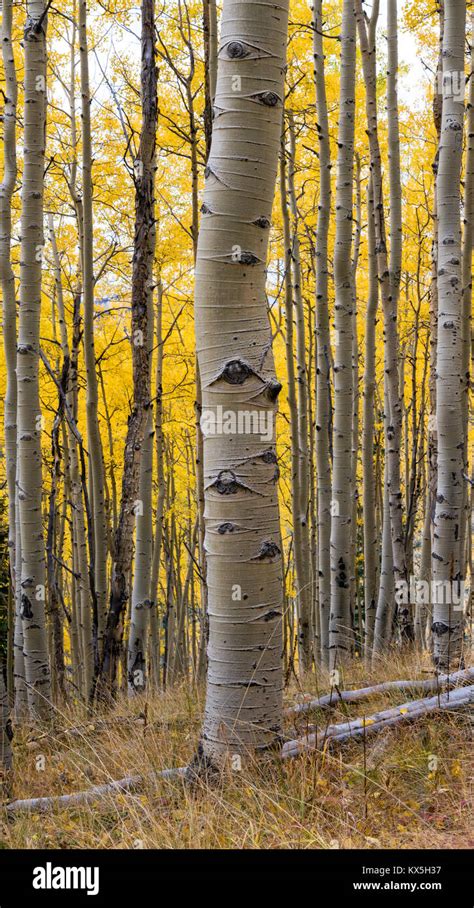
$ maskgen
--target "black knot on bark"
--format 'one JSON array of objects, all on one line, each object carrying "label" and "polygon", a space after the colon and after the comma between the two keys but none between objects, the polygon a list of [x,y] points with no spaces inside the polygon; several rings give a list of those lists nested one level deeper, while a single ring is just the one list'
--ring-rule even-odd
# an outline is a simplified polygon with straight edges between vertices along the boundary
[{"label": "black knot on bark", "polygon": [[275,92],[269,91],[264,91],[253,94],[252,98],[266,106],[274,107],[280,102],[280,98]]},{"label": "black knot on bark", "polygon": [[277,457],[275,452],[269,449],[269,450],[265,451],[261,456],[263,461],[266,463],[276,463],[277,461]]},{"label": "black knot on bark", "polygon": [[201,206],[201,213],[204,214],[211,214],[212,212],[210,208],[204,203]]},{"label": "black knot on bark", "polygon": [[232,59],[241,59],[246,57],[250,53],[249,48],[243,43],[239,41],[232,41],[228,43],[226,48],[227,56]]},{"label": "black knot on bark", "polygon": [[228,361],[221,373],[222,378],[228,383],[232,385],[242,385],[252,373],[251,369],[243,360],[238,359]]},{"label": "black knot on bark", "polygon": [[234,472],[229,470],[230,471],[220,471],[213,487],[218,491],[219,494],[226,495],[235,494],[239,488],[239,484],[237,480]]},{"label": "black knot on bark", "polygon": [[276,401],[282,389],[282,384],[276,379],[270,379],[267,384],[267,394],[269,398],[272,402]]},{"label": "black knot on bark", "polygon": [[33,613],[30,600],[24,593],[21,595],[20,614],[21,618],[29,620],[33,619]]},{"label": "black knot on bark", "polygon": [[281,551],[278,545],[274,542],[268,540],[264,540],[261,544],[259,552],[255,559],[259,560],[263,560],[275,558],[281,554]]},{"label": "black knot on bark", "polygon": [[443,622],[439,621],[437,622],[433,622],[431,629],[433,633],[437,636],[442,636],[447,633],[451,631],[448,625]]},{"label": "black knot on bark", "polygon": [[236,259],[240,264],[251,265],[255,265],[259,263],[260,259],[253,253],[249,251],[241,251],[237,259]]},{"label": "black knot on bark", "polygon": [[270,226],[270,221],[267,217],[263,216],[261,216],[254,221],[253,224],[263,229],[268,229]]},{"label": "black knot on bark", "polygon": [[224,535],[227,533],[231,533],[235,530],[235,526],[232,522],[227,522],[220,524],[218,528],[218,532],[220,535]]}]

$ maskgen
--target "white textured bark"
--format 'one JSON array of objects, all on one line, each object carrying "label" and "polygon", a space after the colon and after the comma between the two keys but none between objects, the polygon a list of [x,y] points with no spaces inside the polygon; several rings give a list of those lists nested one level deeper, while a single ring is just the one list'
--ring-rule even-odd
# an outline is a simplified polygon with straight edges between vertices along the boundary
[{"label": "white textured bark", "polygon": [[[455,602],[458,586],[462,579],[463,562],[460,543],[463,501],[463,472],[464,450],[463,401],[464,378],[461,374],[463,359],[460,189],[464,112],[464,56],[466,0],[451,0],[445,6],[443,45],[443,103],[437,185],[438,231],[438,338],[436,372],[438,455],[437,490],[434,523],[433,564],[433,581],[439,585],[433,606],[433,659],[436,666],[443,670],[457,665],[461,657],[463,617],[462,609]],[[447,598],[441,591],[447,590]]]},{"label": "white textured bark", "polygon": [[374,442],[376,373],[375,369],[376,325],[378,302],[378,283],[375,247],[375,230],[373,206],[374,202],[372,180],[369,179],[367,198],[367,224],[369,284],[365,322],[365,344],[362,453],[363,485],[363,526],[364,548],[364,597],[365,619],[365,655],[369,660],[372,655],[377,596],[377,532],[375,507],[376,487],[374,457]]},{"label": "white textured bark", "polygon": [[[151,603],[150,626],[151,667],[155,686],[160,687],[160,653],[158,587],[162,547],[164,502],[165,498],[164,456],[163,415],[163,362],[164,344],[162,328],[163,314],[163,286],[159,278],[157,291],[156,326],[156,374],[154,420],[156,463],[157,501],[156,506],[151,575],[150,582],[150,599]],[[202,619],[200,645],[200,664],[205,661],[205,647],[206,643],[204,630],[205,620]],[[201,619],[205,618],[201,610]]]},{"label": "white textured bark", "polygon": [[295,367],[294,338],[294,321],[297,326],[296,363],[298,363],[302,345],[301,333],[301,300],[297,301],[295,283],[299,281],[300,268],[298,239],[292,231],[287,203],[288,176],[287,172],[292,166],[290,153],[290,168],[287,168],[287,153],[282,135],[280,163],[280,189],[282,216],[285,271],[285,310],[286,332],[285,338],[288,390],[288,404],[290,416],[291,451],[291,481],[293,536],[293,550],[295,570],[296,598],[298,625],[298,660],[299,670],[303,673],[311,669],[311,600],[309,584],[309,536],[307,530],[306,511],[303,506],[304,486],[308,484],[303,478],[303,463],[308,467],[302,436],[300,414],[301,394],[297,392],[297,371]]},{"label": "white textured bark", "polygon": [[0,187],[0,274],[3,302],[3,343],[7,382],[4,403],[4,429],[7,489],[8,493],[8,540],[11,580],[15,606],[14,633],[14,673],[15,709],[18,714],[24,712],[27,704],[23,647],[23,632],[20,612],[21,602],[21,542],[19,536],[19,508],[17,500],[17,399],[16,350],[17,343],[15,279],[11,261],[11,245],[12,227],[11,204],[17,173],[16,148],[16,129],[17,83],[12,41],[12,0],[4,0],[2,12],[1,40],[5,87],[3,114],[3,177]]},{"label": "white textured bark", "polygon": [[94,619],[96,658],[100,657],[105,627],[105,620],[107,585],[107,528],[104,495],[104,474],[102,445],[98,417],[98,385],[96,367],[94,328],[94,288],[93,255],[94,245],[93,226],[92,178],[91,99],[89,76],[87,18],[87,0],[79,0],[79,38],[80,60],[82,153],[82,216],[80,225],[82,229],[82,267],[84,322],[84,357],[86,370],[87,388],[86,404],[89,469],[91,480],[90,496],[93,526],[93,569],[96,613]]},{"label": "white textured bark", "polygon": [[46,110],[46,10],[43,0],[31,0],[28,4],[24,40],[25,67],[24,86],[24,163],[22,193],[19,333],[17,351],[18,413],[18,491],[21,545],[21,609],[26,677],[29,707],[32,715],[43,715],[49,712],[50,690],[50,672],[45,623],[45,555],[42,520],[42,491],[41,414],[39,396],[39,348],[43,235],[43,186]]},{"label": "white textured bark", "polygon": [[336,235],[334,256],[335,312],[334,320],[336,335],[334,362],[334,410],[331,544],[331,605],[329,647],[330,651],[330,667],[334,667],[346,658],[351,649],[352,637],[350,598],[353,574],[352,555],[352,412],[353,394],[352,357],[353,335],[353,279],[351,261],[353,204],[356,32],[353,0],[344,0],[341,36],[341,65],[336,196]]},{"label": "white textured bark", "polygon": [[281,625],[282,621],[282,582],[274,424],[276,399],[281,387],[275,376],[265,293],[265,267],[280,140],[289,4],[284,0],[268,5],[242,0],[225,0],[222,17],[212,146],[206,173],[206,184],[196,266],[196,335],[204,415],[215,412],[219,404],[234,417],[257,410],[271,431],[265,440],[245,427],[243,433],[204,435],[204,459],[209,602],[208,680],[205,717],[198,757],[205,765],[221,763],[230,753],[269,747],[279,739],[282,707]]},{"label": "white textured bark", "polygon": [[[398,131],[396,123],[391,129],[390,164],[390,202],[393,209],[390,225],[393,230],[390,267],[387,250],[381,156],[378,131],[377,102],[376,40],[376,27],[379,5],[378,0],[374,2],[369,23],[366,22],[361,0],[355,0],[356,13],[366,94],[367,131],[369,139],[370,163],[374,194],[374,213],[378,278],[384,317],[384,348],[385,400],[384,412],[385,454],[389,466],[386,474],[392,545],[393,569],[395,580],[406,583],[405,543],[402,514],[402,498],[400,478],[400,453],[402,426],[402,406],[399,384],[398,293],[400,279],[399,268],[400,257],[401,227],[398,192],[399,176],[399,166],[395,141]],[[392,87],[390,101],[392,109],[396,112],[396,41],[392,30],[390,55],[392,70],[389,81]],[[398,614],[401,636],[410,639],[413,635],[413,625],[409,608],[403,607]]]},{"label": "white textured bark", "polygon": [[330,376],[331,360],[328,296],[328,238],[330,219],[331,189],[331,161],[322,31],[322,0],[314,0],[313,11],[313,44],[319,160],[319,191],[315,257],[316,284],[315,321],[316,363],[316,437],[315,441],[317,476],[317,528],[318,594],[320,617],[321,662],[327,667],[329,661],[329,623],[331,588],[330,557],[331,510],[331,486],[330,437],[332,412]]},{"label": "white textured bark", "polygon": [[16,150],[16,125],[17,83],[12,41],[12,0],[4,0],[2,11],[1,40],[5,88],[3,111],[3,177],[0,187],[0,274],[3,302],[3,345],[5,360],[7,382],[4,403],[4,429],[7,485],[8,495],[8,542],[10,561],[10,572],[13,589],[15,585],[15,517],[16,505],[15,498],[17,427],[16,339],[16,313],[15,280],[11,260],[11,243],[12,227],[11,204],[17,173]]},{"label": "white textured bark", "polygon": [[466,124],[466,154],[464,184],[464,225],[462,247],[462,366],[461,372],[463,383],[463,433],[465,442],[464,455],[464,498],[461,529],[461,545],[462,575],[466,576],[469,559],[469,526],[471,514],[470,503],[470,488],[467,479],[470,467],[469,461],[473,457],[468,444],[469,418],[469,404],[471,345],[472,300],[472,260],[474,236],[474,10],[471,10],[470,23],[470,33],[471,55]]},{"label": "white textured bark", "polygon": [[61,345],[65,364],[66,384],[65,388],[67,413],[66,421],[68,444],[67,448],[68,460],[67,464],[70,486],[72,509],[72,543],[74,552],[76,589],[77,589],[77,613],[80,638],[80,664],[77,668],[81,681],[83,699],[88,702],[91,692],[93,672],[92,601],[89,581],[87,541],[78,437],[78,432],[75,418],[76,404],[76,389],[74,385],[77,379],[71,358],[61,277],[61,264],[55,235],[53,216],[49,214],[49,229],[53,258],[56,287],[56,299],[58,310]]}]

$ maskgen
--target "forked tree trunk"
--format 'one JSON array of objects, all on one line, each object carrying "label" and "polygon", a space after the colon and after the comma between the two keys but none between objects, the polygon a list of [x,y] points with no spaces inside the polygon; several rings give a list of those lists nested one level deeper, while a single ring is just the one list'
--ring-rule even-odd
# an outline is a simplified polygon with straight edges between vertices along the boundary
[{"label": "forked tree trunk", "polygon": [[23,628],[25,667],[29,707],[32,715],[48,715],[50,707],[50,673],[45,620],[45,552],[42,521],[42,494],[41,415],[39,395],[39,359],[43,233],[43,200],[46,106],[46,9],[43,0],[32,0],[28,3],[24,40],[25,67],[24,84],[24,161],[22,194],[20,280],[20,313],[17,355],[18,407],[18,490],[21,548],[21,613]]},{"label": "forked tree trunk", "polygon": [[438,336],[436,372],[438,451],[437,491],[434,524],[433,563],[433,579],[436,585],[433,607],[433,662],[441,670],[454,669],[459,665],[462,647],[462,604],[458,603],[463,566],[461,547],[461,530],[463,502],[464,436],[463,413],[464,378],[461,373],[463,360],[462,289],[460,191],[464,113],[464,56],[466,0],[451,0],[446,4],[443,43],[443,103],[437,184],[438,232]]},{"label": "forked tree trunk", "polygon": [[[129,417],[125,447],[120,509],[114,544],[110,597],[101,674],[101,686],[110,694],[115,695],[119,660],[121,656],[126,608],[129,597],[128,578],[131,569],[134,521],[140,478],[140,458],[151,405],[151,359],[153,328],[149,321],[153,283],[153,266],[155,243],[154,185],[157,112],[157,76],[154,39],[154,0],[142,0],[142,125],[138,157],[135,162],[134,175],[136,194],[131,316],[133,376],[134,395],[132,412]],[[129,670],[135,665],[139,652],[142,663],[146,655],[145,621],[139,621],[138,636],[133,644],[134,655],[130,652]],[[142,599],[143,607],[149,610],[149,572],[143,586],[136,590],[136,607],[141,608],[138,598]],[[137,667],[136,679],[140,679],[142,669]],[[144,532],[148,537],[150,530],[143,527]],[[150,505],[144,502],[143,511]],[[149,471],[146,464],[143,472]],[[147,521],[149,515],[142,514]]]},{"label": "forked tree trunk", "polygon": [[352,379],[353,289],[351,260],[353,205],[356,31],[353,0],[344,0],[341,36],[341,68],[336,197],[336,234],[334,258],[335,301],[334,411],[331,543],[331,606],[329,647],[331,669],[348,657],[352,643],[351,610],[351,589],[353,573],[352,554],[352,485],[351,481],[352,459],[352,421],[353,385]]},{"label": "forked tree trunk", "polygon": [[61,344],[64,362],[70,364],[66,374],[65,403],[67,408],[66,419],[66,426],[68,441],[67,451],[68,455],[67,465],[69,478],[72,507],[72,543],[75,559],[75,576],[77,595],[77,614],[80,633],[80,665],[76,667],[81,678],[83,698],[87,703],[90,697],[93,671],[92,602],[88,572],[88,558],[84,503],[80,464],[81,458],[76,421],[76,388],[77,378],[75,356],[71,358],[61,277],[61,266],[54,228],[53,217],[49,215],[49,230],[53,255]]},{"label": "forked tree trunk", "polygon": [[[271,747],[279,737],[282,714],[282,580],[274,425],[276,401],[281,385],[276,381],[265,293],[265,268],[281,131],[288,16],[288,0],[278,0],[270,6],[244,0],[224,0],[222,19],[212,146],[206,173],[206,184],[196,267],[196,340],[202,386],[203,416],[208,425],[204,433],[204,460],[209,603],[208,681],[205,714],[197,763],[220,766],[230,754]],[[260,435],[244,425],[229,434],[211,430],[212,416],[220,404],[230,420],[244,419],[255,410],[260,416]]]},{"label": "forked tree trunk", "polygon": [[313,46],[320,177],[315,257],[316,285],[315,320],[316,355],[316,435],[317,497],[317,528],[318,594],[320,615],[321,657],[323,665],[327,666],[329,662],[329,622],[331,587],[330,561],[331,505],[331,464],[330,460],[331,402],[330,368],[331,362],[328,297],[328,238],[330,218],[331,190],[331,162],[323,45],[322,0],[314,0],[313,13]]}]

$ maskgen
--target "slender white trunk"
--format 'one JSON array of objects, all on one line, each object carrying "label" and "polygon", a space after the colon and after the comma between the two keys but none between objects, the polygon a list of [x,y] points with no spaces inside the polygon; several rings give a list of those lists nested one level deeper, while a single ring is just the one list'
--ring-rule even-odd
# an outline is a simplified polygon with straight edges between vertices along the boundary
[{"label": "slender white trunk", "polygon": [[364,375],[362,457],[363,475],[363,524],[364,546],[364,595],[365,617],[365,654],[370,660],[373,643],[377,595],[377,555],[378,545],[375,507],[376,489],[374,455],[374,444],[376,372],[375,365],[376,339],[376,326],[378,303],[378,284],[375,245],[374,205],[372,181],[370,177],[367,195],[367,224],[369,284],[365,322],[365,352]]},{"label": "slender white trunk", "polygon": [[463,501],[464,438],[463,409],[464,378],[462,374],[463,355],[460,190],[464,113],[464,56],[466,0],[451,0],[446,3],[443,42],[443,103],[437,184],[438,234],[438,336],[436,372],[438,455],[437,490],[434,523],[433,564],[433,581],[437,584],[433,612],[433,659],[436,667],[445,670],[456,667],[461,657],[463,620],[462,609],[457,603],[463,567],[461,548],[461,529]]},{"label": "slender white trunk", "polygon": [[278,0],[270,6],[244,0],[224,0],[222,19],[212,146],[206,173],[206,184],[196,266],[196,340],[202,386],[203,417],[210,421],[219,404],[236,419],[257,409],[268,425],[265,439],[248,429],[230,434],[204,432],[207,573],[209,594],[209,660],[206,708],[198,759],[206,766],[222,763],[229,754],[272,746],[279,737],[282,713],[282,580],[274,425],[276,399],[281,387],[275,376],[265,292],[265,268],[278,157],[283,99],[288,17],[288,0]]},{"label": "slender white trunk", "polygon": [[17,351],[18,413],[18,492],[21,542],[21,609],[28,702],[32,715],[43,715],[49,712],[50,690],[50,672],[45,623],[45,552],[42,521],[42,495],[41,414],[39,396],[39,353],[43,235],[43,198],[46,112],[46,10],[43,0],[29,0],[24,38],[25,71],[24,80],[24,161],[22,195],[19,333]]},{"label": "slender white trunk", "polygon": [[352,498],[351,478],[352,458],[352,414],[353,392],[352,382],[353,286],[351,262],[353,203],[356,31],[353,0],[344,0],[341,36],[341,67],[336,198],[336,234],[334,258],[335,306],[334,411],[331,543],[331,606],[329,647],[331,668],[342,661],[349,653],[352,643],[352,635],[350,601],[353,570],[351,554]]},{"label": "slender white trunk", "polygon": [[328,299],[328,238],[330,218],[331,190],[331,163],[322,30],[322,0],[314,0],[313,13],[313,38],[314,74],[318,131],[319,171],[320,176],[315,258],[316,282],[315,323],[316,355],[316,437],[315,441],[317,474],[317,528],[318,594],[320,615],[321,657],[323,665],[329,665],[329,622],[331,587],[330,559],[331,507],[331,470],[330,453],[331,401],[330,368],[331,360]]}]

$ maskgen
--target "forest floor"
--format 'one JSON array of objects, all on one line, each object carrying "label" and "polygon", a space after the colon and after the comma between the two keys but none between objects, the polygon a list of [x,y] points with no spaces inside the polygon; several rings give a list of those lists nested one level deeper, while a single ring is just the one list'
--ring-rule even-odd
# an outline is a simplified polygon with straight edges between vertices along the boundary
[{"label": "forest floor", "polygon": [[[473,718],[464,711],[439,713],[356,741],[281,762],[274,756],[229,775],[222,786],[191,791],[178,779],[162,779],[152,776],[161,769],[186,765],[193,756],[199,734],[205,692],[184,684],[148,699],[120,700],[108,723],[94,722],[69,706],[58,715],[54,735],[42,737],[29,725],[15,727],[15,770],[12,797],[24,798],[71,793],[129,775],[151,774],[139,792],[110,794],[92,803],[38,814],[19,814],[7,821],[0,809],[0,848],[417,848],[473,848],[472,811],[474,805]],[[308,722],[323,724],[366,715],[418,696],[392,691],[352,705],[341,703],[326,711],[286,721],[285,732],[292,738],[305,734]],[[342,687],[356,688],[386,680],[429,677],[429,661],[421,665],[419,657],[388,657],[379,668],[369,671],[359,659],[347,666]],[[319,695],[329,691],[328,679],[314,677],[301,686],[293,679],[285,691],[285,706],[291,706],[308,694]],[[78,730],[72,735],[64,732],[73,727]]]}]

